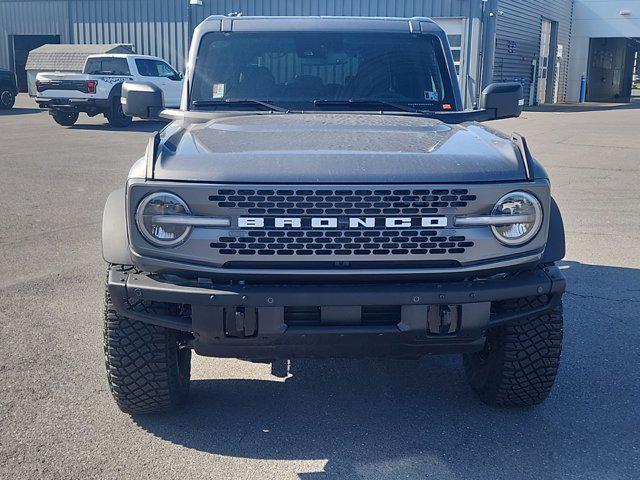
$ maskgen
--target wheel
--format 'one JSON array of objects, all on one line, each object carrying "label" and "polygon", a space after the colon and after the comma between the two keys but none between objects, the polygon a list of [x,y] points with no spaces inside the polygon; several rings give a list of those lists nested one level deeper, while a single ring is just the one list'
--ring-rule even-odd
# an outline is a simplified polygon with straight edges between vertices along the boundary
[{"label": "wheel", "polygon": [[118,128],[122,128],[127,127],[131,125],[133,120],[132,117],[126,116],[123,111],[121,102],[119,97],[114,97],[111,110],[105,113],[108,123],[112,126]]},{"label": "wheel", "polygon": [[158,413],[171,410],[185,402],[188,396],[190,379],[191,349],[179,347],[180,332],[126,318],[116,314],[107,290],[105,297],[104,349],[108,382],[113,396],[119,408],[127,414]]},{"label": "wheel", "polygon": [[[466,375],[470,385],[484,403],[500,407],[528,407],[541,403],[547,398],[554,383],[559,366],[563,334],[563,320],[562,303],[548,313],[531,317],[503,326],[490,329],[487,333],[486,345],[480,352],[463,355],[463,361]],[[500,305],[500,312],[510,312],[539,307],[548,302],[548,298],[544,296],[507,301]]]},{"label": "wheel", "polygon": [[0,93],[0,109],[5,110],[11,109],[14,106],[16,97],[14,92],[9,90],[2,90]]},{"label": "wheel", "polygon": [[62,126],[73,126],[77,121],[79,117],[79,112],[75,112],[53,111],[52,115],[55,122]]}]

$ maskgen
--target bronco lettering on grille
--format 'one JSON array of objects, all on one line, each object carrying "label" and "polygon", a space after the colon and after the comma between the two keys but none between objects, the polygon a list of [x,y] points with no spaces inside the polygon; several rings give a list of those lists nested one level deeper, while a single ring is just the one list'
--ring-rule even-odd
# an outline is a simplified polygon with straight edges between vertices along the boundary
[{"label": "bronco lettering on grille", "polygon": [[390,217],[386,218],[372,217],[261,217],[238,217],[238,228],[277,228],[333,229],[339,228],[348,229],[387,228],[395,228],[438,227],[443,228],[448,226],[447,217]]}]

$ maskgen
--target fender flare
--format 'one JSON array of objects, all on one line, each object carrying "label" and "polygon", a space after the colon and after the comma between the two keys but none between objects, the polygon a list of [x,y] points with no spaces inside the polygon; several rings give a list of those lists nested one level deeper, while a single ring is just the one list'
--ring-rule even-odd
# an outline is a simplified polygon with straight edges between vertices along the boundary
[{"label": "fender flare", "polygon": [[113,98],[121,96],[123,81],[119,83],[115,84],[110,91],[108,98],[112,102]]},{"label": "fender flare", "polygon": [[125,188],[111,192],[107,199],[103,214],[102,227],[102,256],[107,263],[121,265],[132,265],[133,262],[130,255],[126,215],[126,197]]},{"label": "fender flare", "polygon": [[555,199],[551,198],[550,209],[550,218],[548,239],[543,256],[542,261],[544,263],[551,263],[559,261],[563,259],[566,252],[564,223],[563,222],[562,215]]},{"label": "fender flare", "polygon": [[110,91],[107,99],[108,101],[108,109],[111,110],[114,104],[114,99],[121,96],[122,91],[122,87],[124,82],[120,82],[120,83],[115,84]]}]

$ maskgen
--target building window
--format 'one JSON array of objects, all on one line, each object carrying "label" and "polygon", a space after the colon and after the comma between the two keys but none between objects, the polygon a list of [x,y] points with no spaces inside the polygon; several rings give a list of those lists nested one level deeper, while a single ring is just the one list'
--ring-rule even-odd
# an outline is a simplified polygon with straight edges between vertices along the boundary
[{"label": "building window", "polygon": [[460,74],[461,59],[462,53],[462,34],[448,34],[447,36],[449,41],[457,73]]}]

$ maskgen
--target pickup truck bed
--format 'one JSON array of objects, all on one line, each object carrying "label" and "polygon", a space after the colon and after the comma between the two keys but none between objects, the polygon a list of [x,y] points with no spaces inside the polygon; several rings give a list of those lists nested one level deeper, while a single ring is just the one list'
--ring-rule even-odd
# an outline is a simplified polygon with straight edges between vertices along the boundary
[{"label": "pickup truck bed", "polygon": [[[85,113],[91,117],[103,113],[111,125],[121,127],[131,124],[131,118],[124,114],[120,103],[121,87],[125,81],[144,81],[155,85],[162,90],[165,106],[178,107],[181,95],[182,83],[180,75],[161,59],[154,57],[135,55],[101,55],[88,57],[82,74],[52,73],[39,73],[36,78],[37,102],[41,108],[48,109],[56,122],[64,126],[74,125],[80,113]],[[170,76],[160,77],[161,72]],[[154,71],[153,66],[162,65]]]}]

